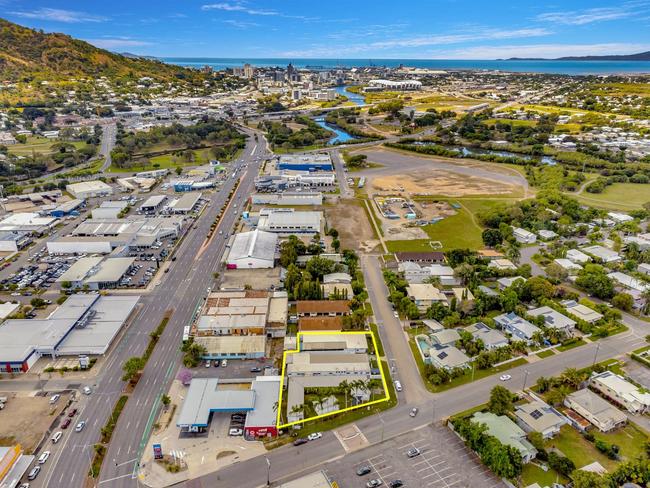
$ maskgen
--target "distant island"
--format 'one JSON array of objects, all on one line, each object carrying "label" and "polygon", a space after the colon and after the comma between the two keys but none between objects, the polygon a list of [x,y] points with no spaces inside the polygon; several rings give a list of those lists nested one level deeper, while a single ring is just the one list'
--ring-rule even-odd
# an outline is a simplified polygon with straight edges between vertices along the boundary
[{"label": "distant island", "polygon": [[650,61],[650,51],[627,55],[602,55],[580,56],[571,56],[556,58],[525,58],[515,57],[506,59],[506,61]]}]

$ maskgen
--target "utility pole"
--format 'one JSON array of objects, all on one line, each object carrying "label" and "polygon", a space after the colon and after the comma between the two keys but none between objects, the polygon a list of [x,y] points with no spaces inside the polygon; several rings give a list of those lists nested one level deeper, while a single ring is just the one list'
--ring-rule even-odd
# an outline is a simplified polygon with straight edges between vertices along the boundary
[{"label": "utility pole", "polygon": [[266,486],[270,486],[270,473],[271,463],[269,459],[265,455],[265,459],[267,464],[267,481]]},{"label": "utility pole", "polygon": [[525,370],[524,382],[523,383],[522,392],[525,391],[527,380],[529,373],[529,371],[527,370]]},{"label": "utility pole", "polygon": [[599,341],[597,344],[597,345],[594,356],[592,367],[594,367],[596,363],[597,359],[597,356],[601,345]]}]

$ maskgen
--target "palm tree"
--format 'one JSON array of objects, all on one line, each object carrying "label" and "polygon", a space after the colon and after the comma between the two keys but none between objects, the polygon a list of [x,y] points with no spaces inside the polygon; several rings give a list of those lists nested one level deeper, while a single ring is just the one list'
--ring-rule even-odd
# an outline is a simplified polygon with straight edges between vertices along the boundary
[{"label": "palm tree", "polygon": [[567,368],[561,375],[561,379],[563,383],[576,389],[585,378],[585,373],[579,371],[575,368]]},{"label": "palm tree", "polygon": [[641,297],[644,301],[644,305],[642,307],[642,312],[647,315],[650,315],[650,287],[648,287],[642,292]]}]

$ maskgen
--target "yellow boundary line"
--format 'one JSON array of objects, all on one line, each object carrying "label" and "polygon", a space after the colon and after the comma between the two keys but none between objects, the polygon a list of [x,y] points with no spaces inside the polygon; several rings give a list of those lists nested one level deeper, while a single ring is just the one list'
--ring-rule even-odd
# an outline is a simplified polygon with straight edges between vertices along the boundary
[{"label": "yellow boundary line", "polygon": [[[330,416],[388,401],[390,400],[390,395],[382,362],[378,354],[377,340],[373,331],[359,331],[337,332],[315,331],[313,332],[298,332],[296,340],[296,349],[284,351],[278,404],[277,412],[276,427],[281,429]],[[332,334],[353,335],[368,335],[371,337],[375,355],[381,376],[382,384],[386,396],[383,398],[338,410],[296,421],[283,424],[281,422],[283,393],[286,373],[286,359],[288,354],[300,352],[300,337],[306,335],[334,335]]]}]

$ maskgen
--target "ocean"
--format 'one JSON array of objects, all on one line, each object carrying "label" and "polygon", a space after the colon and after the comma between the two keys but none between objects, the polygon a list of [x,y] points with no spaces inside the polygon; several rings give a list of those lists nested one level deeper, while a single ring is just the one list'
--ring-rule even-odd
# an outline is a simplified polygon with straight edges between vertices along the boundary
[{"label": "ocean", "polygon": [[650,61],[569,61],[535,60],[438,60],[394,59],[303,59],[277,58],[209,58],[168,57],[160,59],[167,63],[190,67],[201,67],[207,65],[216,70],[243,66],[246,62],[256,67],[285,67],[291,62],[296,68],[319,68],[330,69],[340,67],[345,68],[375,66],[384,67],[396,67],[402,64],[406,66],[432,69],[449,70],[481,70],[572,75],[594,75],[637,74],[650,73]]}]

